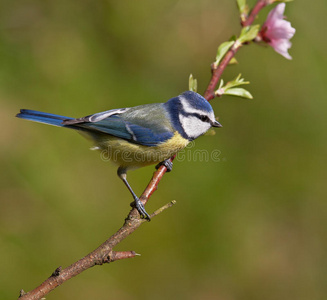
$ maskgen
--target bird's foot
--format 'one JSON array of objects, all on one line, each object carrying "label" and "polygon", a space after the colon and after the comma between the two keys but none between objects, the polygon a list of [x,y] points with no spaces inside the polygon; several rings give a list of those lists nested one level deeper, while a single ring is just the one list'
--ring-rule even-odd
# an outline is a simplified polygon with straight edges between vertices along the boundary
[{"label": "bird's foot", "polygon": [[132,207],[136,208],[139,213],[141,217],[141,218],[145,219],[149,221],[151,221],[151,219],[149,215],[146,211],[144,206],[140,199],[137,196],[131,204]]},{"label": "bird's foot", "polygon": [[167,159],[161,162],[157,165],[156,166],[155,168],[157,169],[162,165],[163,165],[167,168],[167,172],[173,171],[172,170],[173,166],[173,162],[169,159]]}]

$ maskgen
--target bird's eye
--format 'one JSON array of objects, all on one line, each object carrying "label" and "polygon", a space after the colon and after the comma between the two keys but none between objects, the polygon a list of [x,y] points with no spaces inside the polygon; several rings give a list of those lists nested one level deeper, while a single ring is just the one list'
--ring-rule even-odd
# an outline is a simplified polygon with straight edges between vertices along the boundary
[{"label": "bird's eye", "polygon": [[201,115],[200,117],[201,121],[206,122],[210,121],[209,120],[208,116],[204,115]]}]

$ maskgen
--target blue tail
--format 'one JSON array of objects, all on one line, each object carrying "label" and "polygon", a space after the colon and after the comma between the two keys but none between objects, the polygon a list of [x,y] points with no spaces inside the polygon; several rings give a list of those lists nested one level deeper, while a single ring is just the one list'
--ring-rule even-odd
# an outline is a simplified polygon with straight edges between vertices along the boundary
[{"label": "blue tail", "polygon": [[69,120],[74,118],[72,118],[58,115],[47,113],[31,110],[25,109],[21,109],[19,114],[16,115],[16,117],[37,122],[43,123],[55,126],[63,127],[73,127],[71,126],[65,126],[62,124],[63,120]]}]

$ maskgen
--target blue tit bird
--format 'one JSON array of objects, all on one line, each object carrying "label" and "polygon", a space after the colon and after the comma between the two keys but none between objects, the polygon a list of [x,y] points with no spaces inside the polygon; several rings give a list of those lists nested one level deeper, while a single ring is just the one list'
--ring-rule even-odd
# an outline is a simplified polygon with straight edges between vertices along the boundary
[{"label": "blue tit bird", "polygon": [[188,91],[163,103],[148,104],[127,108],[114,109],[78,118],[73,118],[31,110],[22,109],[16,117],[28,120],[76,130],[93,141],[95,145],[94,149],[105,151],[107,156],[118,165],[117,173],[132,195],[134,200],[134,205],[142,217],[151,220],[140,199],[136,195],[127,180],[126,171],[153,164],[158,164],[157,167],[164,164],[170,172],[173,163],[168,159],[187,146],[189,142],[204,134],[212,127],[222,127],[216,119],[212,108],[208,101],[200,95],[192,91]]}]

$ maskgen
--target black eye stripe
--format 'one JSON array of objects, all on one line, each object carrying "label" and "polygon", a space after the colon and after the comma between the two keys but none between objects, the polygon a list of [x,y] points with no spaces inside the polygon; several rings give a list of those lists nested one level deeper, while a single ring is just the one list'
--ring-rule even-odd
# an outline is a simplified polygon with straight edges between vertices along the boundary
[{"label": "black eye stripe", "polygon": [[211,121],[207,115],[200,114],[198,113],[190,113],[182,112],[181,114],[187,117],[189,116],[193,116],[196,117],[202,121],[205,122],[211,123]]}]

